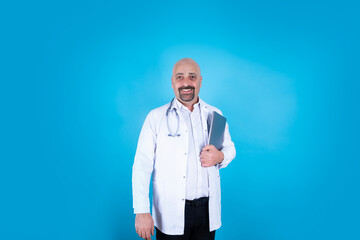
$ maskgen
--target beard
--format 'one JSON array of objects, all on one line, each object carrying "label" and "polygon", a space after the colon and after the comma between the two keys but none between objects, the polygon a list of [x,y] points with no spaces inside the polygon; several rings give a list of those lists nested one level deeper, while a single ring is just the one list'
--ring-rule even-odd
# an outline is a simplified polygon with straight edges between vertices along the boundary
[{"label": "beard", "polygon": [[[182,101],[186,102],[190,102],[194,99],[195,93],[195,88],[191,86],[184,86],[186,87],[182,87],[178,89],[179,93],[179,96]],[[187,92],[186,93],[181,91],[182,90],[191,90]]]}]

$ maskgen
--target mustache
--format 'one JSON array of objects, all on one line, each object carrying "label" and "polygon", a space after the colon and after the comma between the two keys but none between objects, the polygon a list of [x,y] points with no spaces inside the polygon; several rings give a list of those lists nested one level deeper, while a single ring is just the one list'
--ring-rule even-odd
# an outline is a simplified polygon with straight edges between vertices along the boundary
[{"label": "mustache", "polygon": [[182,90],[189,89],[193,90],[196,88],[192,86],[183,86],[178,89],[179,91]]}]

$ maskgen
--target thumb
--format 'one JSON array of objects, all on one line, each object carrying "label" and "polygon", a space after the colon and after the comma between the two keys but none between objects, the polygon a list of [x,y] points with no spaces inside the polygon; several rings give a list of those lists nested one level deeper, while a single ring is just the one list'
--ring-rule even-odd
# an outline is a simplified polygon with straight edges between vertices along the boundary
[{"label": "thumb", "polygon": [[151,230],[151,235],[154,235],[154,225]]},{"label": "thumb", "polygon": [[212,145],[207,145],[203,147],[202,151],[208,151],[211,147],[210,146]]}]

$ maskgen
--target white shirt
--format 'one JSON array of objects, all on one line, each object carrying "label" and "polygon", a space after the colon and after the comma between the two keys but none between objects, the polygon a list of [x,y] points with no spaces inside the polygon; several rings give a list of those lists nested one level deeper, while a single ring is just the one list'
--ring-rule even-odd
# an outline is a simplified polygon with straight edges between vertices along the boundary
[{"label": "white shirt", "polygon": [[207,197],[209,189],[208,180],[207,169],[201,166],[200,156],[201,150],[206,144],[205,140],[205,136],[203,131],[203,127],[201,121],[201,110],[199,102],[194,104],[192,112],[177,99],[175,98],[176,105],[177,109],[179,109],[178,113],[182,116],[186,123],[189,140],[188,155],[187,171],[186,186],[186,200],[192,200],[203,197]]},{"label": "white shirt", "polygon": [[[187,170],[189,146],[189,138],[186,124],[181,115],[177,118],[175,112],[175,104],[168,104],[153,110],[147,116],[142,128],[139,138],[134,161],[132,179],[134,213],[150,213],[149,189],[151,176],[152,176],[153,191],[152,216],[156,227],[166,234],[171,235],[182,235],[184,232],[185,207]],[[235,148],[229,133],[228,124],[226,124],[222,151],[224,155],[224,159],[222,163],[215,166],[206,168],[207,169],[209,189],[209,231],[217,230],[221,225],[221,197],[219,169],[227,166],[235,157]],[[221,114],[220,110],[207,104],[199,98],[201,112],[202,130],[205,137],[205,142],[208,142],[207,125],[207,120],[215,111]],[[176,130],[179,124],[178,132],[179,136],[175,137],[169,136],[169,128],[173,134]]]}]

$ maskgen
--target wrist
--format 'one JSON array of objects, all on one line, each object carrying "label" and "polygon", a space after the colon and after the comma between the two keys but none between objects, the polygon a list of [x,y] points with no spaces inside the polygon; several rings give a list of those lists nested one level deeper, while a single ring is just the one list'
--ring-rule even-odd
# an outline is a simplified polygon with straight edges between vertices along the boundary
[{"label": "wrist", "polygon": [[149,213],[138,213],[135,215],[137,215],[141,216],[151,214]]}]

